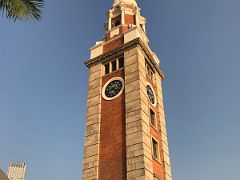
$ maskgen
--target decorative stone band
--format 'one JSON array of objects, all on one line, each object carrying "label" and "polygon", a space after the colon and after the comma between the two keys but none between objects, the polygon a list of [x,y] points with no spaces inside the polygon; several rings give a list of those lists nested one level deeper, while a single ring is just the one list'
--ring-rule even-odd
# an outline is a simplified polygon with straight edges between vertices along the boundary
[{"label": "decorative stone band", "polygon": [[99,63],[104,63],[116,57],[117,57],[121,56],[124,52],[135,47],[140,46],[147,56],[147,59],[151,62],[149,63],[151,67],[151,68],[155,69],[157,73],[161,76],[162,79],[165,79],[165,75],[158,65],[155,61],[153,56],[146,44],[140,39],[142,38],[137,38],[113,50],[103,54],[99,56],[89,60],[85,62],[85,65],[89,68]]}]

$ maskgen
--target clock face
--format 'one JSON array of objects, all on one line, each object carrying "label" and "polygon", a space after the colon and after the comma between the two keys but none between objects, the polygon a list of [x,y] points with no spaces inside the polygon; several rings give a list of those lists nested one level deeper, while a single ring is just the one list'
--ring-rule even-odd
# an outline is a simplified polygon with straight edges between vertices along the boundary
[{"label": "clock face", "polygon": [[109,100],[111,100],[119,96],[123,90],[124,86],[123,79],[119,77],[115,78],[114,78],[110,80],[104,85],[102,94],[104,99]]},{"label": "clock face", "polygon": [[114,97],[121,91],[122,87],[122,82],[119,80],[115,80],[111,81],[106,87],[105,92],[106,97],[110,98]]},{"label": "clock face", "polygon": [[151,104],[155,105],[155,96],[153,91],[150,85],[147,85],[146,87],[147,93],[149,100],[151,103]]}]

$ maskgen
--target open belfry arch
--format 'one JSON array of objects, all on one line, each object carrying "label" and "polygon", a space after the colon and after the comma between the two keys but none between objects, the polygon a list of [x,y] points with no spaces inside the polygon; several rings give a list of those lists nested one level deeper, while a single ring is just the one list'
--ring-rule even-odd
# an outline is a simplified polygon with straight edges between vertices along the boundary
[{"label": "open belfry arch", "polygon": [[162,81],[165,77],[160,68],[160,61],[156,55],[148,45],[149,41],[146,35],[146,19],[141,16],[140,9],[135,0],[115,0],[112,7],[107,13],[108,17],[107,21],[104,25],[105,29],[105,35],[102,41],[98,41],[90,50],[91,51],[90,60],[84,62],[89,69],[88,97],[87,108],[86,129],[83,168],[83,180],[90,180],[172,180],[171,171],[163,101],[162,92]]}]

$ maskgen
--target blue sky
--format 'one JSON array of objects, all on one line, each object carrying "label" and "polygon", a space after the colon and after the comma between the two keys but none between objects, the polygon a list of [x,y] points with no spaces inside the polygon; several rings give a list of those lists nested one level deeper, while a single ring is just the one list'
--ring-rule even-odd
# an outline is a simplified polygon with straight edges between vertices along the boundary
[{"label": "blue sky", "polygon": [[[83,62],[89,58],[89,48],[103,36],[103,23],[106,19],[105,15],[113,0],[98,1],[56,0],[46,1],[43,18],[40,23],[28,22],[13,22],[1,17],[0,22],[0,140],[0,167],[6,172],[9,161],[24,161],[28,166],[26,180],[81,180],[81,168],[83,153],[88,71]],[[167,77],[163,84],[165,108],[168,125],[168,134],[171,156],[173,180],[239,180],[240,154],[240,135],[239,131],[240,121],[240,70],[240,20],[240,0],[171,0],[163,1],[151,0],[145,1],[139,0],[138,4],[142,9],[142,14],[148,19],[147,31],[151,46],[161,59],[161,65]]]}]

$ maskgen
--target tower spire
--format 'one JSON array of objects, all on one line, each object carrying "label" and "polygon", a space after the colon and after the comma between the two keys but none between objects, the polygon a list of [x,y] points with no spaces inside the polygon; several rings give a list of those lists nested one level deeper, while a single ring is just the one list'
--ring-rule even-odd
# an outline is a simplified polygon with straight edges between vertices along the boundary
[{"label": "tower spire", "polygon": [[114,0],[113,6],[114,6],[120,3],[120,2],[125,3],[132,4],[137,6],[137,4],[135,0]]}]

